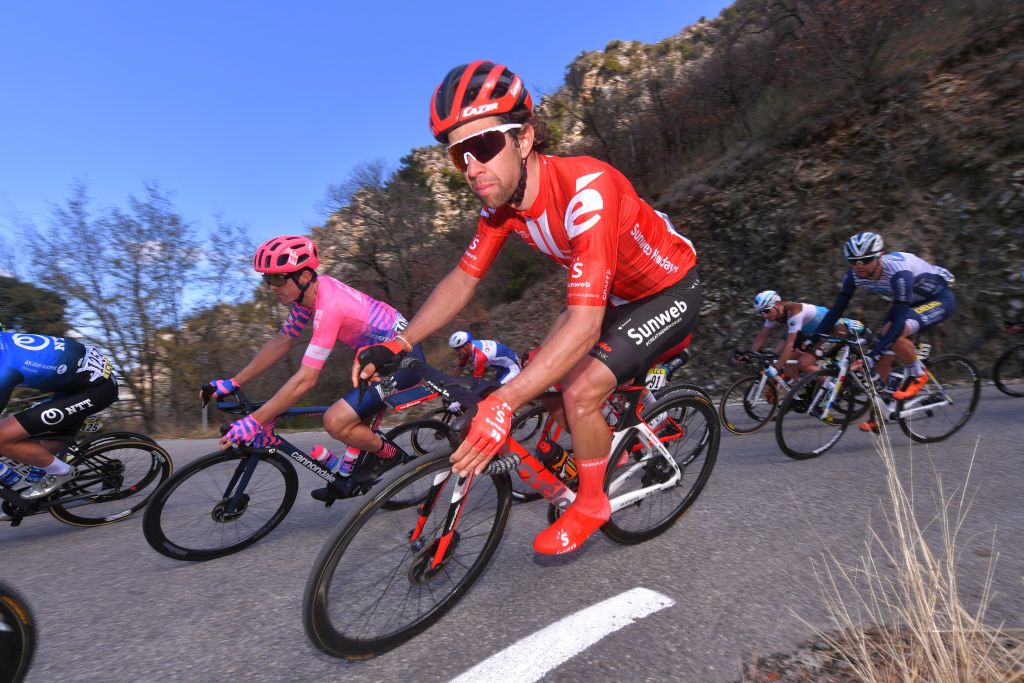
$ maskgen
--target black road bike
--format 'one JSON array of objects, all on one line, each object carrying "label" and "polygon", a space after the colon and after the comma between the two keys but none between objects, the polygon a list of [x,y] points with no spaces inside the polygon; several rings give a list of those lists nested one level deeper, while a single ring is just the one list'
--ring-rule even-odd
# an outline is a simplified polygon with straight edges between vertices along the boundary
[{"label": "black road bike", "polygon": [[[170,455],[150,437],[131,432],[107,432],[80,440],[70,436],[42,435],[32,438],[42,441],[62,441],[66,444],[57,455],[77,469],[77,475],[48,496],[27,501],[19,494],[29,486],[22,481],[14,486],[0,485],[1,512],[0,521],[9,521],[12,526],[19,526],[25,517],[47,512],[62,522],[78,526],[96,526],[116,522],[131,516],[145,507],[159,485],[171,475],[173,464]],[[0,460],[26,474],[29,467],[0,456]]]},{"label": "black road bike", "polygon": [[[1024,397],[1024,343],[1008,348],[996,361],[993,368],[993,380],[996,387],[1004,394],[1014,397]],[[1024,333],[1024,321],[1011,322],[1006,320],[1004,324],[1006,331],[1015,334]]]},{"label": "black road bike", "polygon": [[[154,550],[170,558],[186,561],[208,560],[238,552],[256,543],[281,523],[294,504],[298,490],[298,475],[293,463],[297,463],[330,484],[341,476],[324,468],[309,454],[275,433],[281,443],[263,448],[243,444],[203,456],[181,468],[157,490],[143,520],[143,529],[146,540]],[[400,425],[382,434],[400,448],[398,464],[409,461],[419,454],[409,446],[409,437],[414,431],[448,433],[448,426],[435,420],[423,420]],[[220,402],[217,407],[228,414],[249,415],[264,403],[249,401],[241,391],[235,391],[236,402]],[[366,457],[365,451],[359,457],[350,476],[352,496],[362,495],[371,489],[378,479],[362,477],[361,467]],[[322,416],[329,406],[292,407],[279,417]],[[398,507],[415,504],[416,500],[395,498],[389,504]],[[222,435],[228,429],[226,425],[221,428]]]}]

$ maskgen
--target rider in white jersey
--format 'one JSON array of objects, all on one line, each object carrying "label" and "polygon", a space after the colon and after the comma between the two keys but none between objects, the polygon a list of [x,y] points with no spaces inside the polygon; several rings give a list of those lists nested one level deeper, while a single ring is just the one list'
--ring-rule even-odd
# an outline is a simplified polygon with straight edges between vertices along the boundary
[{"label": "rider in white jersey", "polygon": [[[766,290],[755,296],[753,309],[765,318],[764,326],[751,345],[751,350],[756,352],[760,350],[774,328],[778,327],[780,321],[785,320],[786,326],[786,338],[775,347],[774,352],[778,357],[774,367],[780,372],[786,372],[789,377],[795,379],[799,373],[787,361],[796,356],[799,372],[807,373],[816,370],[816,356],[802,350],[807,344],[828,312],[827,308],[810,304],[782,300],[779,294],[773,290]],[[859,334],[863,333],[865,327],[858,321],[842,317],[835,327],[834,333],[843,336],[855,331]]]}]

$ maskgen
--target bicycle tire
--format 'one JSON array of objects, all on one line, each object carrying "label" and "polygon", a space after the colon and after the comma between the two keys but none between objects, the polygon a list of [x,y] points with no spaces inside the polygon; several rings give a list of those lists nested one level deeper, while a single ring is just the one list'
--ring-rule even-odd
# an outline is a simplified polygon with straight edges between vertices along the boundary
[{"label": "bicycle tire", "polygon": [[[433,624],[452,608],[482,573],[496,549],[508,520],[511,503],[511,487],[508,474],[476,477],[462,502],[457,533],[461,530],[439,570],[425,577],[425,559],[433,554],[457,477],[450,474],[449,453],[441,452],[403,465],[398,475],[361,507],[351,510],[324,545],[313,566],[303,594],[303,624],[308,637],[316,647],[327,654],[348,659],[362,659],[379,655],[403,644]],[[409,532],[418,527],[419,508],[378,514],[387,500],[407,487],[437,478],[443,482],[436,504],[422,529],[423,533],[411,547]],[[387,609],[385,597],[400,604],[400,620],[410,611],[417,611],[399,625],[383,614]],[[472,560],[463,561],[456,559],[469,540],[479,549]],[[371,632],[372,619],[384,618],[383,632]],[[479,530],[489,519],[490,526]]]},{"label": "bicycle tire", "polygon": [[[385,433],[385,437],[402,449],[412,458],[423,456],[428,452],[435,451],[440,448],[446,448],[449,452],[455,448],[457,444],[448,424],[436,419],[422,419],[400,425]],[[409,497],[402,499],[392,499],[384,505],[385,509],[395,510],[419,504],[430,487],[425,485],[421,492],[413,492]],[[432,444],[430,451],[421,452],[412,445],[417,437],[421,438],[423,442]],[[432,430],[433,434],[428,436],[428,430]]]},{"label": "bicycle tire", "polygon": [[[838,377],[838,369],[826,368],[801,377],[783,400],[776,421],[775,435],[777,443],[785,455],[794,459],[803,460],[820,456],[834,446],[842,436],[850,422],[856,409],[849,382],[844,382],[834,404],[836,409],[831,416],[831,422],[825,421],[814,415],[813,411],[820,408],[818,401],[825,396],[817,385],[819,379]],[[836,430],[829,438],[823,440],[817,436],[804,439],[811,429],[820,430],[825,427]],[[807,391],[812,395],[806,396]]]},{"label": "bicycle tire", "polygon": [[[600,529],[609,539],[622,544],[636,544],[658,536],[675,523],[697,499],[709,479],[717,458],[721,434],[719,419],[712,403],[700,396],[673,394],[651,405],[643,413],[644,420],[650,424],[659,416],[665,414],[667,418],[654,429],[662,444],[682,471],[680,482],[675,486],[655,492],[622,509],[615,511]],[[666,481],[675,474],[661,453],[650,453],[644,448],[636,449],[638,437],[625,440],[612,454],[605,475],[604,487],[610,498],[620,495],[630,485],[629,478],[640,473],[639,488]],[[691,480],[687,472],[695,467],[696,471]],[[669,494],[678,491],[682,494],[669,498]]]},{"label": "bicycle tire", "polygon": [[9,586],[0,581],[0,682],[20,683],[24,678],[32,662],[36,645],[36,631],[34,615],[28,603],[19,593]]},{"label": "bicycle tire", "polygon": [[[934,443],[950,437],[962,428],[969,420],[976,408],[981,392],[981,382],[979,370],[965,357],[953,354],[945,354],[937,357],[926,359],[924,364],[931,376],[928,383],[913,397],[898,401],[896,407],[900,427],[909,438],[919,443]],[[925,410],[904,416],[904,410],[927,406],[929,401],[941,402],[950,399],[953,407],[959,405],[967,408],[957,419],[942,421],[933,418],[954,415],[945,409],[950,406],[943,405],[941,410]],[[938,427],[939,433],[931,433],[931,427]],[[951,426],[942,427],[943,423]]]},{"label": "bicycle tire", "polygon": [[674,382],[670,382],[660,389],[652,393],[657,400],[676,393],[686,393],[699,395],[704,398],[709,402],[713,403],[713,399],[708,391],[699,385],[680,381]]},{"label": "bicycle tire", "polygon": [[[61,488],[61,492],[88,492],[91,486],[105,490],[113,486],[115,492],[80,501],[56,504],[49,508],[51,515],[63,523],[78,526],[96,526],[117,522],[132,516],[144,508],[159,487],[173,472],[173,462],[168,452],[148,437],[127,433],[104,435],[81,443],[82,453],[77,463],[78,474],[73,480]],[[129,470],[136,465],[127,461],[132,452],[147,457],[138,459],[140,463],[136,470]],[[129,473],[137,470],[138,476]],[[123,505],[131,500],[129,507]]]},{"label": "bicycle tire", "polygon": [[1024,397],[1024,343],[1007,349],[997,360],[993,367],[993,381],[998,390],[1011,397]]},{"label": "bicycle tire", "polygon": [[[423,455],[443,445],[428,434],[420,434],[418,429],[413,429],[410,435],[410,445],[416,456]],[[431,411],[422,416],[417,422],[439,421],[449,428],[455,416],[446,408],[442,407]],[[436,430],[433,435],[436,436]]]},{"label": "bicycle tire", "polygon": [[[294,503],[298,489],[298,478],[292,463],[281,454],[249,454],[233,448],[208,454],[183,467],[157,489],[143,518],[143,530],[146,540],[154,550],[170,558],[185,561],[203,561],[228,555],[247,548],[265,536],[283,520]],[[258,457],[257,467],[265,463],[271,466],[258,472],[254,469],[242,495],[243,507],[241,513],[225,513],[224,506],[228,499],[224,488],[244,465],[248,457]],[[281,475],[281,503],[260,521],[259,508],[252,504],[253,496],[263,487],[273,485],[265,480],[275,471]],[[223,542],[228,530],[239,530],[241,526],[226,526],[247,519],[246,535],[222,545],[197,547],[205,523],[209,529],[209,541],[213,540],[214,530],[219,530]],[[207,470],[236,461],[232,474],[228,471],[211,475]],[[187,481],[196,491],[186,490],[169,506],[170,500]],[[198,504],[188,499],[189,495],[205,497]],[[249,533],[254,520],[259,524]],[[209,526],[208,519],[221,526]]]},{"label": "bicycle tire", "polygon": [[769,422],[776,412],[779,403],[776,388],[770,380],[765,381],[763,403],[752,403],[750,395],[763,376],[759,372],[737,380],[726,390],[719,404],[718,413],[725,428],[734,434],[745,435],[756,432]]}]

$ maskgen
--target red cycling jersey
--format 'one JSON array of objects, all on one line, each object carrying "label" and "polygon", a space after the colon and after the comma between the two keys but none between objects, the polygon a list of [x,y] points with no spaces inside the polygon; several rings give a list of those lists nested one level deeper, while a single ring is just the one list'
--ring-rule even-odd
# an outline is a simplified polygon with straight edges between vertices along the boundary
[{"label": "red cycling jersey", "polygon": [[567,305],[616,305],[645,298],[681,280],[696,263],[696,254],[692,243],[675,231],[668,218],[640,199],[630,182],[610,165],[590,157],[557,157],[538,155],[540,171],[538,196],[528,210],[518,211],[508,206],[482,210],[475,237],[460,261],[460,268],[478,279],[486,273],[510,232],[515,232],[528,244],[569,270]]}]

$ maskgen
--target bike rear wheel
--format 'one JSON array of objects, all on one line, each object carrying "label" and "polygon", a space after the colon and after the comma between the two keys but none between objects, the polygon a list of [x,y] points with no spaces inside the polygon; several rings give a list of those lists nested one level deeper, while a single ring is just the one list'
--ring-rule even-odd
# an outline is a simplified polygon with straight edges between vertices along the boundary
[{"label": "bike rear wheel", "polygon": [[993,380],[995,385],[1002,393],[1014,397],[1024,397],[1024,343],[1010,348],[998,358],[993,368]]},{"label": "bike rear wheel", "polygon": [[[434,427],[433,422],[441,422],[446,428],[450,427],[455,415],[446,408],[442,407],[426,413],[421,419],[409,424],[418,424],[417,428],[411,429],[408,437],[410,454],[423,455],[437,448],[446,446],[448,440],[447,433],[442,434]],[[394,430],[400,429],[406,425],[401,425]],[[420,426],[425,427],[421,433]]]},{"label": "bike rear wheel", "polygon": [[723,424],[730,432],[740,435],[750,434],[760,429],[771,419],[777,409],[778,401],[776,389],[772,381],[758,373],[738,380],[724,394],[719,405],[719,413]]},{"label": "bike rear wheel", "polygon": [[831,448],[842,436],[855,413],[859,410],[850,381],[844,382],[830,406],[829,401],[839,372],[834,368],[826,368],[802,377],[782,401],[776,421],[776,439],[784,454],[795,459],[807,459],[819,456]]},{"label": "bike rear wheel", "polygon": [[929,381],[915,396],[898,402],[896,407],[899,425],[906,435],[915,441],[925,443],[942,441],[960,430],[972,416],[980,397],[981,387],[980,375],[977,369],[966,357],[950,354],[927,359],[924,363],[929,375]]},{"label": "bike rear wheel", "polygon": [[233,448],[204,456],[180,469],[156,491],[143,519],[143,530],[147,541],[157,552],[176,560],[199,561],[212,559],[237,552],[257,542],[282,521],[294,503],[298,488],[298,477],[289,460],[280,454],[252,454]]},{"label": "bike rear wheel", "polygon": [[[429,627],[454,605],[480,575],[496,549],[508,519],[511,502],[509,475],[475,476],[462,502],[455,534],[438,569],[430,568],[430,561],[438,547],[458,477],[452,474],[447,452],[442,452],[410,463],[367,503],[349,513],[322,549],[307,580],[303,604],[303,623],[309,639],[321,650],[333,656],[354,659],[373,657],[395,648]],[[425,481],[436,485],[433,509],[425,519],[420,519],[420,507],[385,512],[384,505],[410,488],[418,490]],[[415,529],[422,530],[415,543],[410,540]]]},{"label": "bike rear wheel", "polygon": [[24,679],[32,660],[35,649],[35,620],[27,601],[12,588],[0,582],[0,681],[18,683]]},{"label": "bike rear wheel", "polygon": [[97,526],[122,520],[143,509],[162,483],[170,476],[173,466],[171,458],[167,451],[147,437],[125,433],[85,441],[82,445],[82,454],[76,464],[78,475],[60,489],[60,498],[87,495],[82,499],[53,505],[49,510],[54,517],[64,523],[79,526]]},{"label": "bike rear wheel", "polygon": [[697,395],[673,394],[648,407],[642,414],[675,464],[669,463],[664,453],[641,442],[637,434],[627,439],[612,453],[605,477],[605,488],[610,500],[635,493],[643,489],[670,481],[678,468],[682,474],[673,486],[648,493],[628,506],[614,511],[601,530],[607,536],[618,543],[633,544],[648,540],[664,532],[693,504],[706,484],[716,461],[721,435],[718,417],[712,403]]}]

